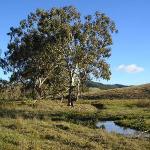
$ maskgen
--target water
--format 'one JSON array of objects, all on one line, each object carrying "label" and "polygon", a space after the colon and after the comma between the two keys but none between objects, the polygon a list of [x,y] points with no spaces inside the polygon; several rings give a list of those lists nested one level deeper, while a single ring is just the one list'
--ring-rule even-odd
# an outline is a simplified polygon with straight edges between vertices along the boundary
[{"label": "water", "polygon": [[138,131],[134,129],[123,127],[120,126],[114,123],[116,122],[113,121],[101,121],[97,123],[96,126],[96,127],[100,128],[104,128],[107,132],[112,132],[120,134],[127,136],[138,137],[144,137],[149,138],[150,136],[150,134]]}]

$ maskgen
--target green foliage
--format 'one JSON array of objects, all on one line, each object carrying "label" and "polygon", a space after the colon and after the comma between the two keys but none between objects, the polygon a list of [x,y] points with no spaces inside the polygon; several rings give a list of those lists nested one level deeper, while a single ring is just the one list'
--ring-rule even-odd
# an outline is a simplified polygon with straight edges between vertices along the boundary
[{"label": "green foliage", "polygon": [[77,93],[79,93],[80,84],[84,81],[88,79],[91,74],[97,78],[110,79],[111,74],[109,65],[106,60],[111,56],[111,50],[110,46],[113,44],[112,39],[112,33],[117,32],[115,24],[109,17],[102,13],[97,12],[93,15],[86,16],[82,20],[80,14],[75,7],[71,6],[66,7],[58,8],[53,8],[47,11],[46,10],[38,9],[34,13],[30,13],[26,19],[21,21],[19,26],[15,28],[11,26],[9,34],[10,40],[8,46],[8,50],[5,54],[5,58],[1,60],[2,66],[5,70],[7,72],[11,71],[13,73],[11,77],[11,81],[17,81],[23,84],[27,89],[31,88],[33,99],[36,94],[39,98],[44,97],[49,94],[54,95],[61,94],[68,89],[69,93],[69,98],[72,93],[72,87],[77,87]]},{"label": "green foliage", "polygon": [[1,99],[6,100],[10,100],[14,99],[12,100],[16,99],[16,100],[20,98],[22,96],[24,96],[22,92],[22,85],[20,84],[15,84],[17,83],[11,84],[10,82],[3,80],[1,80],[0,83],[0,99],[3,100]]}]

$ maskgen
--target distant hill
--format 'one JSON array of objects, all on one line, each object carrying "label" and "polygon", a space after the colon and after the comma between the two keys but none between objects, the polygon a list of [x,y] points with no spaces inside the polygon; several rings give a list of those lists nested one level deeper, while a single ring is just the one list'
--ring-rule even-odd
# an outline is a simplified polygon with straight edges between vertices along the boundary
[{"label": "distant hill", "polygon": [[129,87],[124,85],[118,84],[111,84],[113,85],[109,84],[104,84],[97,82],[91,81],[87,81],[86,86],[89,87],[97,88],[102,89],[106,89],[104,90],[109,89],[122,88],[127,87]]},{"label": "distant hill", "polygon": [[85,99],[83,98],[90,99],[149,99],[150,97],[150,84],[143,84],[145,85],[136,86],[132,86],[128,87],[118,88],[103,90],[95,90],[95,93],[94,91],[90,92],[90,91],[84,94],[82,98]]}]

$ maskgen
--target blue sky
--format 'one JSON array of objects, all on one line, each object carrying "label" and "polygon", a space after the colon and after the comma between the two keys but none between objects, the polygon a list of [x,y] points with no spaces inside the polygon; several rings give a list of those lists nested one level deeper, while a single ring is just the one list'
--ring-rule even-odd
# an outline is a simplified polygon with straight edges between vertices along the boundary
[{"label": "blue sky", "polygon": [[[112,73],[111,80],[107,82],[100,79],[99,81],[103,83],[112,84],[116,83],[121,84],[131,85],[138,84],[150,83],[150,0],[12,0],[14,1],[6,0],[1,0],[0,9],[0,16],[1,20],[0,25],[0,49],[2,49],[2,55],[5,50],[7,50],[7,44],[9,40],[8,36],[6,34],[11,26],[17,26],[20,20],[25,19],[28,14],[36,10],[36,8],[40,8],[49,9],[53,7],[60,7],[68,5],[72,5],[76,7],[80,12],[83,16],[88,14],[92,14],[96,11],[100,11],[105,13],[114,20],[120,33],[113,35],[114,43],[112,49],[112,55],[109,61],[111,68]],[[2,69],[0,71],[0,78],[7,79],[8,75],[4,77]]]}]

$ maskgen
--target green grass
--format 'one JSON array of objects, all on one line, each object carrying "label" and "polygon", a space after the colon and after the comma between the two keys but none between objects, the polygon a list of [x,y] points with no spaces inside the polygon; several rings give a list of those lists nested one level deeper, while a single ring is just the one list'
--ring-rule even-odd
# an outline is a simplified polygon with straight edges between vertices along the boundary
[{"label": "green grass", "polygon": [[150,100],[98,100],[94,101],[86,100],[81,100],[77,102],[73,108],[66,106],[66,102],[61,103],[60,101],[44,100],[39,101],[35,102],[30,100],[26,101],[0,101],[0,149],[5,150],[80,150],[84,149],[89,150],[101,150],[105,149],[110,150],[146,150],[150,149],[149,139],[138,139],[125,137],[114,133],[108,133],[104,130],[95,128],[95,123],[99,120],[114,120],[122,125],[127,126],[141,130],[150,130],[150,115],[149,104]]}]

